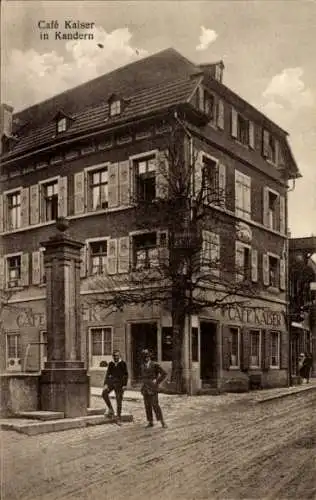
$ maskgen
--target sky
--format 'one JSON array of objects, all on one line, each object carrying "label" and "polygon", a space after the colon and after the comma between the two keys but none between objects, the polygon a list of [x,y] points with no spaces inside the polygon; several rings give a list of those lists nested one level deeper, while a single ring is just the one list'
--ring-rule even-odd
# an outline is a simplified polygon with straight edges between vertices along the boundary
[{"label": "sky", "polygon": [[[302,177],[295,182],[295,189],[289,193],[289,228],[293,237],[316,235],[316,65],[315,61],[316,31],[316,0],[256,0],[160,1],[115,1],[71,0],[27,1],[1,0],[1,101],[13,105],[17,111],[128,63],[172,46],[195,64],[221,60],[225,63],[224,83],[242,97],[263,112],[289,133],[289,141]],[[55,40],[55,31],[65,32],[64,21],[94,23],[93,27],[80,30],[81,33],[93,33],[94,40]],[[47,28],[55,21],[59,22],[57,30]],[[42,39],[47,32],[49,39]]]}]

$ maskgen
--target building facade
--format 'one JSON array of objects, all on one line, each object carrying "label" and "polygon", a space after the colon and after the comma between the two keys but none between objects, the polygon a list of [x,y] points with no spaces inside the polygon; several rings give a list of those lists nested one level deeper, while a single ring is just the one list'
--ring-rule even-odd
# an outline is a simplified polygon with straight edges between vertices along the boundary
[{"label": "building facade", "polygon": [[[207,179],[215,178],[225,196],[220,206],[213,203],[204,234],[211,238],[210,248],[220,264],[216,273],[219,283],[224,269],[234,270],[231,277],[237,282],[248,281],[256,287],[256,295],[246,296],[224,309],[205,307],[186,322],[183,358],[185,371],[195,393],[205,385],[222,390],[247,388],[255,378],[264,387],[286,385],[288,381],[289,345],[287,296],[288,286],[287,190],[289,180],[300,176],[287,141],[288,134],[223,84],[223,63],[196,66],[171,48],[155,55],[131,64],[13,115],[11,107],[3,106],[1,172],[1,249],[0,270],[2,294],[0,371],[5,372],[16,371],[40,371],[46,359],[46,292],[42,242],[54,234],[56,217],[69,218],[71,235],[86,242],[82,252],[81,285],[82,311],[82,356],[90,373],[92,386],[102,384],[104,373],[102,361],[108,361],[114,348],[120,349],[128,364],[131,376],[129,385],[137,384],[139,376],[139,352],[145,346],[151,348],[159,362],[170,372],[172,343],[170,310],[155,303],[109,310],[93,299],[99,278],[106,275],[112,279],[127,277],[131,270],[154,267],[160,251],[168,244],[168,230],[156,221],[154,200],[163,196],[163,181],[158,168],[168,135],[179,116],[185,130],[181,147],[185,150],[186,136],[197,155],[194,176],[197,184],[200,172],[208,172]],[[135,191],[147,199],[146,228],[140,219],[144,213],[135,202]],[[209,290],[210,300],[217,291]]]}]

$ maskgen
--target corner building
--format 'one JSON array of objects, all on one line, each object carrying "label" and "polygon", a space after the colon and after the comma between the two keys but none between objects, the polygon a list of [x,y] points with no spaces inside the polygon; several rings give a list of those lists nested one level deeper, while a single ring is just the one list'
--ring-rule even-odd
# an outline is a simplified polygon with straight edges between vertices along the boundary
[{"label": "corner building", "polygon": [[[101,385],[104,375],[103,360],[109,360],[113,349],[120,349],[129,366],[131,387],[137,385],[140,365],[139,352],[144,346],[151,347],[164,368],[171,370],[171,314],[159,305],[126,307],[123,312],[106,311],[92,300],[91,282],[103,273],[124,276],[144,262],[150,267],[167,238],[165,228],[155,226],[153,209],[148,208],[149,227],[140,229],[138,207],[132,201],[131,194],[139,184],[149,198],[158,196],[160,187],[157,164],[170,124],[178,114],[192,137],[194,148],[198,153],[198,168],[207,168],[219,172],[220,183],[225,195],[225,206],[213,207],[218,222],[211,232],[218,257],[223,266],[239,266],[234,280],[247,279],[256,284],[258,294],[242,304],[238,302],[222,312],[208,309],[190,319],[186,328],[184,363],[186,374],[191,373],[194,392],[206,387],[224,390],[242,390],[256,383],[265,387],[286,385],[288,376],[287,279],[288,248],[287,227],[287,191],[289,180],[300,176],[289,146],[286,132],[223,84],[223,62],[196,66],[173,49],[169,49],[128,65],[15,114],[10,106],[2,105],[1,156],[1,249],[0,270],[2,294],[9,304],[2,309],[0,371],[40,371],[46,359],[46,324],[45,299],[46,289],[41,242],[47,240],[55,231],[55,217],[64,216],[70,220],[70,234],[86,242],[82,252],[81,285],[82,309],[82,356],[88,368],[92,385]],[[193,342],[188,349],[188,338]]]}]

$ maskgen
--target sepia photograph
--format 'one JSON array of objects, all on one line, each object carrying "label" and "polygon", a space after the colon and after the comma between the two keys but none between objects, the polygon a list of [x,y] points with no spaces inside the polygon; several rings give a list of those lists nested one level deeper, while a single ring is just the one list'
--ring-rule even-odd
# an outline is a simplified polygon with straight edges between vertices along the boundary
[{"label": "sepia photograph", "polygon": [[316,0],[1,0],[0,193],[0,500],[315,500],[316,395]]}]

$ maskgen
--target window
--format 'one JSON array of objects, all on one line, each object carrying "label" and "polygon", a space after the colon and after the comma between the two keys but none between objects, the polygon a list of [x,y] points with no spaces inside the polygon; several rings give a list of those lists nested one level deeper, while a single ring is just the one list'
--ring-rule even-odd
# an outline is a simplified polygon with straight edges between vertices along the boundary
[{"label": "window", "polygon": [[219,181],[218,168],[218,164],[217,160],[212,159],[208,157],[204,156],[203,159],[203,186],[204,186],[208,203],[213,203],[218,202],[219,194]]},{"label": "window", "polygon": [[136,159],[134,163],[135,167],[136,181],[136,191],[138,199],[145,202],[149,202],[153,201],[156,197],[156,156],[150,156],[150,157],[137,160]]},{"label": "window", "polygon": [[7,257],[7,284],[8,288],[11,288],[16,287],[20,285],[21,271],[21,257],[22,256],[18,255],[17,256]]},{"label": "window", "polygon": [[209,119],[213,121],[215,118],[215,96],[205,91],[204,94],[204,108],[203,110],[205,114],[209,117]]},{"label": "window", "polygon": [[91,363],[93,368],[100,367],[101,362],[107,358],[105,357],[111,356],[112,352],[112,327],[99,327],[97,328],[91,328],[90,331],[91,353]]},{"label": "window", "polygon": [[103,240],[101,241],[89,242],[90,264],[90,274],[95,275],[104,274],[107,269],[107,240]]},{"label": "window", "polygon": [[238,241],[236,241],[236,273],[237,281],[250,281],[252,278],[252,268],[251,253],[251,249],[249,246]]},{"label": "window", "polygon": [[271,332],[270,335],[270,357],[271,355],[270,362],[270,367],[279,368],[280,366],[280,333],[278,332]]},{"label": "window", "polygon": [[273,137],[269,131],[265,130],[263,130],[263,156],[269,161],[275,164],[277,161],[277,140]]},{"label": "window", "polygon": [[239,329],[236,327],[230,327],[230,367],[232,368],[236,368],[240,366],[240,362],[239,341]]},{"label": "window", "polygon": [[60,133],[66,131],[67,127],[67,121],[65,117],[61,118],[57,121],[57,133]]},{"label": "window", "polygon": [[235,213],[237,217],[241,217],[247,219],[251,219],[251,178],[248,176],[236,170],[235,173]]},{"label": "window", "polygon": [[133,236],[133,268],[137,270],[138,269],[147,269],[152,268],[158,266],[158,255],[157,236],[156,232],[152,232]]},{"label": "window", "polygon": [[260,330],[251,330],[250,333],[250,367],[254,368],[258,368],[260,367],[260,363],[261,341],[261,334]]},{"label": "window", "polygon": [[44,221],[51,221],[57,219],[58,215],[58,180],[42,185],[42,193],[43,211],[43,215]]},{"label": "window", "polygon": [[21,341],[20,334],[16,333],[8,333],[6,336],[7,353],[7,357],[6,361],[8,370],[19,371],[21,370]]},{"label": "window", "polygon": [[21,198],[20,191],[16,191],[16,192],[8,194],[7,197],[7,217],[8,229],[16,229],[20,227],[21,225]]},{"label": "window", "polygon": [[278,258],[273,256],[269,256],[269,285],[276,288],[279,288],[279,260]]},{"label": "window", "polygon": [[120,114],[121,112],[121,101],[119,100],[112,100],[114,101],[110,102],[110,116],[112,117]]},{"label": "window", "polygon": [[172,361],[173,337],[173,328],[171,327],[162,327],[162,361]]},{"label": "window", "polygon": [[269,222],[269,226],[271,229],[278,230],[279,226],[278,221],[279,221],[278,214],[278,210],[279,198],[278,194],[271,191],[269,191],[268,194],[268,204]]},{"label": "window", "polygon": [[249,121],[243,117],[243,116],[238,113],[237,118],[237,140],[243,144],[248,145],[249,143]]},{"label": "window", "polygon": [[220,242],[219,235],[213,232],[209,231],[202,231],[202,243],[201,266],[201,270],[218,276],[220,272]]},{"label": "window", "polygon": [[103,168],[96,171],[89,172],[90,180],[90,194],[91,192],[90,206],[91,210],[96,211],[96,210],[105,209],[108,207],[108,168]]}]

